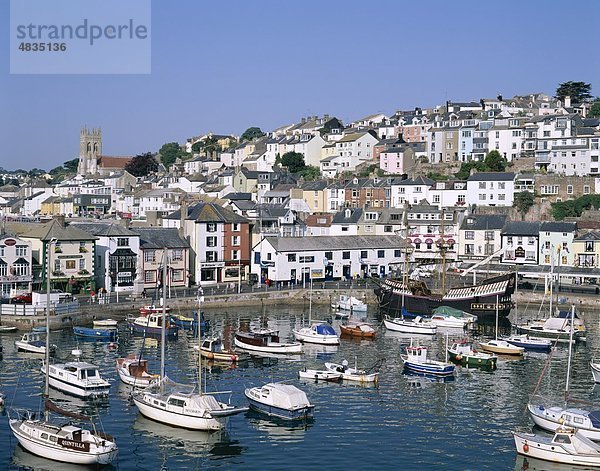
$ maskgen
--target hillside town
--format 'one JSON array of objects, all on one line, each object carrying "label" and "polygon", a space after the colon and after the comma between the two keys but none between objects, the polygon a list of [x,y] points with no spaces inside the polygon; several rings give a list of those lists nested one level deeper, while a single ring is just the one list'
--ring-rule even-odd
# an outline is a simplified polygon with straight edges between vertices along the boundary
[{"label": "hillside town", "polygon": [[169,264],[168,282],[170,287],[210,286],[222,283],[291,285],[308,281],[397,276],[410,264],[412,276],[428,276],[434,271],[502,273],[517,267],[521,275],[537,281],[557,271],[566,285],[595,285],[600,277],[600,220],[594,196],[600,194],[600,119],[591,113],[592,101],[538,93],[508,98],[500,96],[465,102],[448,101],[430,109],[399,110],[389,116],[380,112],[346,124],[332,115],[301,117],[298,122],[267,131],[252,126],[241,136],[208,133],[188,138],[185,143],[164,145],[158,153],[135,156],[107,156],[102,152],[103,140],[111,140],[98,129],[81,128],[79,157],[55,171],[0,171],[0,297],[6,298],[43,286],[48,262],[51,287],[72,293],[88,293],[101,290],[139,294],[157,285],[165,255]]}]

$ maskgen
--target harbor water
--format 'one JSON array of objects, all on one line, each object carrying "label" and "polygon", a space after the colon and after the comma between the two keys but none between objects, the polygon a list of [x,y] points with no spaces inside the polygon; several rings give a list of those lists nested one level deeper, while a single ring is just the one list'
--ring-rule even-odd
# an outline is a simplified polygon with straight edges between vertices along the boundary
[{"label": "harbor water", "polygon": [[[112,383],[110,398],[99,402],[85,402],[51,390],[51,398],[64,408],[98,416],[98,424],[118,441],[119,458],[112,468],[121,470],[232,469],[356,469],[479,470],[570,469],[550,465],[538,467],[517,457],[511,431],[532,426],[526,412],[527,401],[537,382],[547,357],[540,353],[528,353],[523,359],[499,358],[497,371],[489,372],[459,367],[453,381],[441,382],[403,374],[399,353],[410,343],[410,336],[385,331],[375,310],[368,314],[369,320],[380,329],[376,340],[341,339],[339,347],[304,345],[304,354],[279,358],[258,358],[239,365],[204,364],[203,377],[206,391],[232,391],[219,399],[231,399],[232,404],[246,404],[243,389],[273,381],[288,381],[304,390],[315,407],[314,419],[306,423],[292,424],[268,419],[253,412],[232,416],[225,431],[211,434],[174,428],[151,421],[141,416],[129,400],[130,389],[119,382],[115,367],[115,359],[138,351],[145,342],[144,357],[149,360],[149,371],[159,373],[160,345],[158,341],[133,335],[121,324],[117,349],[110,349],[106,342],[80,341],[69,330],[53,332],[51,337],[61,359],[68,359],[71,350],[78,347],[83,351],[82,359],[95,363]],[[2,334],[3,357],[0,363],[0,390],[6,395],[6,409],[27,407],[39,410],[43,388],[40,357],[16,351],[14,342],[21,334]],[[292,330],[308,322],[308,307],[270,306],[264,311],[260,307],[205,311],[214,332],[220,332],[231,341],[236,330],[267,325],[280,331],[282,337],[292,337]],[[577,345],[573,355],[571,393],[575,398],[598,402],[600,387],[594,386],[588,362],[599,351],[599,312],[587,312],[588,343]],[[304,367],[321,368],[326,360],[341,363],[343,359],[365,369],[384,359],[378,386],[369,387],[348,383],[318,383],[298,380],[298,370]],[[66,470],[83,468],[57,463],[32,455],[20,448],[10,432],[6,412],[0,419],[0,469]],[[169,378],[182,383],[197,383],[197,353],[192,349],[198,340],[187,332],[181,332],[180,337],[166,343],[166,367]],[[555,398],[557,404],[562,404],[568,348],[560,345],[540,386],[540,393]],[[430,347],[430,357],[444,360],[446,337],[441,331],[433,337],[420,337],[421,344]],[[313,319],[332,317],[333,311],[318,306],[311,311]],[[464,332],[449,331],[449,340],[464,338]],[[485,326],[486,333],[493,333],[493,326]],[[332,323],[339,333],[338,320]]]}]

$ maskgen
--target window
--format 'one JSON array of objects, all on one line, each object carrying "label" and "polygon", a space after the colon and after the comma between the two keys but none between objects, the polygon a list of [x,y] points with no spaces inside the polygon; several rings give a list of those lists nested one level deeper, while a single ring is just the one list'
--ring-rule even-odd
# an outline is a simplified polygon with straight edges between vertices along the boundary
[{"label": "window", "polygon": [[[216,262],[218,258],[217,256],[217,252],[215,251],[210,251],[206,252],[206,262]],[[267,258],[270,260],[270,253],[269,253]]]},{"label": "window", "polygon": [[327,252],[325,252],[325,259],[329,260],[329,261],[333,259],[333,252],[329,251]]},{"label": "window", "polygon": [[[27,247],[25,246],[16,246],[16,256],[19,257],[26,257],[27,255]],[[0,256],[4,256],[3,249],[2,247],[0,254]]]},{"label": "window", "polygon": [[360,258],[363,259],[367,259],[368,257],[368,251],[366,250],[362,250],[360,253]]},{"label": "window", "polygon": [[486,199],[486,194],[479,194],[479,200],[481,201],[485,201]]},{"label": "window", "polygon": [[494,231],[485,231],[485,240],[488,241],[493,241],[495,237]]},{"label": "window", "polygon": [[240,224],[238,223],[232,223],[232,231],[236,232],[240,231]]},{"label": "window", "polygon": [[378,250],[377,253],[378,258],[384,258],[385,256],[385,250]]},{"label": "window", "polygon": [[583,190],[583,194],[586,195],[590,193],[590,186],[588,185],[584,185]]},{"label": "window", "polygon": [[528,245],[534,245],[535,243],[535,237],[528,237]]},{"label": "window", "polygon": [[217,237],[211,236],[207,237],[206,238],[206,246],[209,247],[216,247],[217,245]]},{"label": "window", "polygon": [[348,232],[349,230],[349,226],[342,226],[341,229],[342,232]]},{"label": "window", "polygon": [[240,236],[232,236],[232,245],[235,246],[239,246],[240,244]]},{"label": "window", "polygon": [[475,236],[475,232],[473,231],[465,231],[465,240],[474,240]]},{"label": "window", "polygon": [[505,200],[505,194],[498,194],[498,200],[502,200],[501,201]]},{"label": "window", "polygon": [[501,190],[505,189],[505,187],[506,183],[504,182],[499,182],[498,185],[498,189],[503,189]]},{"label": "window", "polygon": [[313,263],[314,261],[314,256],[300,256],[299,258],[299,262],[302,263]]},{"label": "window", "polygon": [[174,261],[182,261],[183,259],[183,250],[181,249],[172,249],[171,252],[171,260]]},{"label": "window", "polygon": [[156,252],[155,250],[147,250],[145,251],[144,252],[144,261],[147,262],[155,262]]},{"label": "window", "polygon": [[240,251],[238,250],[232,250],[231,252],[231,256],[232,260],[240,260]]},{"label": "window", "polygon": [[61,269],[61,264],[59,259],[55,259],[54,264],[54,271],[58,271],[58,273]]},{"label": "window", "polygon": [[180,282],[184,280],[184,270],[180,269],[175,269],[177,270],[172,270],[171,275],[171,280],[174,282]]},{"label": "window", "polygon": [[385,226],[384,227],[384,233],[389,233],[393,232],[393,227],[391,226],[387,225]]},{"label": "window", "polygon": [[[121,247],[130,245],[129,244],[129,238],[118,238],[117,241],[117,246]],[[83,246],[85,245],[84,241],[83,243],[82,241]]]},{"label": "window", "polygon": [[76,268],[76,261],[74,260],[66,260],[65,262],[65,266],[67,270],[75,270]]},{"label": "window", "polygon": [[287,257],[288,262],[296,262],[296,254],[288,254]]},{"label": "window", "polygon": [[401,250],[399,249],[395,249],[394,252],[394,257],[397,258],[401,257]]},{"label": "window", "polygon": [[484,251],[485,251],[485,255],[491,255],[495,252],[494,248],[495,248],[494,244],[485,244]]},{"label": "window", "polygon": [[215,223],[207,223],[207,232],[216,232],[217,230],[217,224]]},{"label": "window", "polygon": [[465,244],[465,254],[470,255],[474,255],[475,253],[475,245],[473,244]]},{"label": "window", "polygon": [[79,259],[79,270],[85,270],[85,260],[86,259],[83,258]]},{"label": "window", "polygon": [[511,236],[507,236],[507,243],[508,245],[512,245],[513,243],[513,237]]},{"label": "window", "polygon": [[342,252],[342,259],[347,260],[351,259],[350,258],[350,253],[349,251],[346,251]]},{"label": "window", "polygon": [[436,195],[438,194],[434,195],[433,196],[433,203],[435,204],[439,204],[440,202],[440,195]]}]

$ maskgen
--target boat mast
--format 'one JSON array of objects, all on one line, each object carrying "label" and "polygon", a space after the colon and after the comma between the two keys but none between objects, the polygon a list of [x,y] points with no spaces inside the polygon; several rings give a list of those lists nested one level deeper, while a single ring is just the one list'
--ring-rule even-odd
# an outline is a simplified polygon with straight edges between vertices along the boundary
[{"label": "boat mast", "polygon": [[441,214],[440,237],[437,244],[442,259],[441,282],[441,287],[442,293],[445,293],[445,287],[446,265],[446,251],[447,247],[444,239],[445,229],[444,225],[445,215],[445,211],[442,207]]},{"label": "boat mast", "polygon": [[202,361],[201,348],[202,344],[201,333],[201,306],[204,299],[203,292],[202,288],[199,288],[198,293],[198,312],[197,316],[198,328],[197,327],[198,333],[198,362],[199,367],[198,376],[198,389],[200,396],[202,393]]},{"label": "boat mast", "polygon": [[162,294],[162,309],[161,332],[161,362],[160,369],[161,379],[164,379],[165,375],[165,352],[166,330],[166,287],[167,265],[167,247],[164,247],[163,252]]},{"label": "boat mast", "polygon": [[496,308],[495,312],[496,316],[495,323],[495,339],[497,342],[498,338],[498,333],[499,313],[499,296],[497,293],[496,298]]},{"label": "boat mast", "polygon": [[[57,239],[51,238],[47,245],[47,251],[48,251],[46,259],[47,264],[46,269],[46,335],[45,358],[45,378],[44,397],[49,398],[49,377],[50,343],[50,330],[49,326],[50,316],[50,301],[51,297],[50,278],[50,258],[53,242],[56,243]],[[46,420],[48,420],[48,413],[46,409],[45,413],[46,415]]]},{"label": "boat mast", "polygon": [[570,376],[571,363],[572,353],[573,333],[574,327],[574,322],[575,306],[573,303],[571,310],[570,322],[569,345],[569,349],[567,371],[566,382],[565,386],[564,399],[565,408],[567,407],[569,386]]}]

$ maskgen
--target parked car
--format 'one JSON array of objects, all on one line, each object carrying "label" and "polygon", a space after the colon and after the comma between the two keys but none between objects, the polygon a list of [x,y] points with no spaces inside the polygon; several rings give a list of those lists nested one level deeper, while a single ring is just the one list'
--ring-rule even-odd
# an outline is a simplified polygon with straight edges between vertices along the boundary
[{"label": "parked car", "polygon": [[31,304],[32,302],[32,293],[25,293],[12,298],[11,298],[10,302],[16,304]]}]

